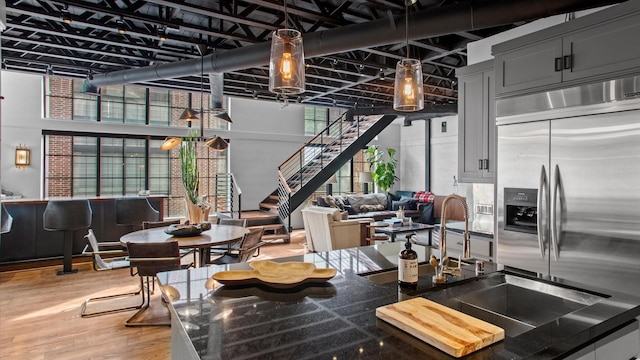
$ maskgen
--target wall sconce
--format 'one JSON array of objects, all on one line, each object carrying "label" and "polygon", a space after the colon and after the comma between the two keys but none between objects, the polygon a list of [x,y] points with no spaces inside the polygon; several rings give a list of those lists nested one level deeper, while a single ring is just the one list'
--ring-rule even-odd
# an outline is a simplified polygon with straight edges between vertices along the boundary
[{"label": "wall sconce", "polygon": [[29,166],[30,164],[30,150],[22,145],[20,145],[16,148],[15,155],[15,166],[19,169],[23,169]]}]

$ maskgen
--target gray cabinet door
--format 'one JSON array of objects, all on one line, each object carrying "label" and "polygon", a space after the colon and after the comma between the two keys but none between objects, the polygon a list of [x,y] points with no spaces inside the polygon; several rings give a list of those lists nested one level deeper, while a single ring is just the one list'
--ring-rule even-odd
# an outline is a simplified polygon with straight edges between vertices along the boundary
[{"label": "gray cabinet door", "polygon": [[496,95],[500,96],[504,94],[555,84],[562,81],[562,71],[556,70],[556,59],[562,59],[563,51],[562,38],[556,38],[529,46],[500,54],[496,54],[495,60],[496,72]]},{"label": "gray cabinet door", "polygon": [[636,71],[640,66],[640,48],[637,44],[640,34],[640,14],[609,22],[567,35],[563,38],[564,54],[571,56],[571,67],[563,71],[563,81],[567,81],[599,77],[604,77],[608,74],[626,71]]},{"label": "gray cabinet door", "polygon": [[483,73],[476,73],[460,78],[459,86],[459,127],[458,142],[459,160],[458,167],[459,181],[464,182],[471,182],[475,180],[482,179],[483,175],[482,161],[483,157],[483,116],[484,80]]},{"label": "gray cabinet door", "polygon": [[484,103],[486,107],[485,111],[482,113],[486,115],[485,134],[482,138],[486,139],[485,143],[485,157],[487,161],[484,165],[485,172],[483,175],[487,182],[494,182],[496,174],[496,134],[497,130],[495,118],[495,71],[492,70],[484,72],[484,87],[486,96],[486,100]]},{"label": "gray cabinet door", "polygon": [[495,83],[493,70],[484,71],[461,76],[459,84],[459,151],[458,174],[459,182],[493,183],[495,178],[495,138],[496,134],[495,117]]}]

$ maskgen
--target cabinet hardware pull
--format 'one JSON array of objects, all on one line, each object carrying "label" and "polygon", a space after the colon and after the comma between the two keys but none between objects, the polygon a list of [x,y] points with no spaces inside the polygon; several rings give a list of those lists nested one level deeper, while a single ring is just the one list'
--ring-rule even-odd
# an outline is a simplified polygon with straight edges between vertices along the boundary
[{"label": "cabinet hardware pull", "polygon": [[563,61],[561,57],[558,57],[554,59],[555,61],[555,72],[562,71],[563,65]]},{"label": "cabinet hardware pull", "polygon": [[489,168],[489,159],[484,159],[483,162],[483,168],[486,170],[490,169]]},{"label": "cabinet hardware pull", "polygon": [[564,69],[566,69],[567,70],[572,69],[572,56],[570,55],[565,55],[564,58]]},{"label": "cabinet hardware pull", "polygon": [[483,170],[483,159],[478,159],[479,165],[479,170]]}]

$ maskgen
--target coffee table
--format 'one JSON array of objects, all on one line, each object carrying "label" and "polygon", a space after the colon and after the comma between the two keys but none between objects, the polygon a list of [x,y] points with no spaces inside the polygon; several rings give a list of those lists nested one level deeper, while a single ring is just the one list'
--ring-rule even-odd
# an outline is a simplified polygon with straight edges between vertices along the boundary
[{"label": "coffee table", "polygon": [[429,247],[431,244],[431,230],[435,227],[432,225],[417,223],[412,223],[414,224],[394,227],[389,226],[383,227],[375,227],[375,232],[383,233],[389,235],[392,242],[395,242],[396,235],[422,231],[429,231]]}]

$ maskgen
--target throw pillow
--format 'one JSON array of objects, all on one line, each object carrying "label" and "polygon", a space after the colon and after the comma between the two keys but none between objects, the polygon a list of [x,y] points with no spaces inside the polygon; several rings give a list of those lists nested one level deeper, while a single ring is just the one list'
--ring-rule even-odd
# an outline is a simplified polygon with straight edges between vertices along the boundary
[{"label": "throw pillow", "polygon": [[406,197],[413,198],[415,193],[416,192],[410,191],[396,191],[396,195],[400,197]]},{"label": "throw pillow", "polygon": [[406,201],[407,203],[408,204],[404,205],[401,206],[405,206],[405,210],[417,210],[417,206],[418,200],[413,198],[405,197],[404,196],[398,201]]},{"label": "throw pillow", "polygon": [[319,206],[326,207],[330,207],[329,206],[326,201],[324,196],[318,196],[316,199],[318,207]]},{"label": "throw pillow", "polygon": [[332,213],[332,219],[335,221],[341,221],[342,219],[342,215],[339,210],[340,209],[335,209]]},{"label": "throw pillow", "polygon": [[340,208],[339,207],[336,201],[333,196],[329,195],[325,197],[325,201],[329,207],[338,208]]},{"label": "throw pillow", "polygon": [[365,204],[360,206],[360,212],[367,212],[376,211],[380,211],[385,209],[385,206],[383,205],[378,204],[374,205],[369,205]]},{"label": "throw pillow", "polygon": [[387,195],[387,210],[392,210],[392,205],[393,201],[397,201],[400,200],[400,196],[394,194],[390,192],[388,192]]},{"label": "throw pillow", "polygon": [[342,197],[336,196],[334,198],[336,202],[336,203],[341,210],[345,210],[346,209],[346,205]]},{"label": "throw pillow", "polygon": [[348,220],[348,211],[343,211],[341,212],[342,220]]},{"label": "throw pillow", "polygon": [[394,211],[400,210],[398,209],[401,207],[402,207],[406,210],[416,210],[409,207],[411,207],[411,203],[409,199],[402,199],[404,200],[393,201],[391,210]]},{"label": "throw pillow", "polygon": [[415,194],[414,198],[418,200],[418,202],[429,203],[433,203],[435,198],[435,196],[433,193],[425,191],[420,191]]}]

